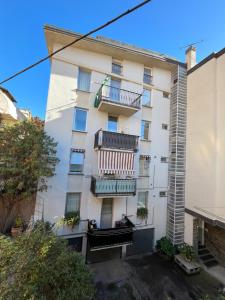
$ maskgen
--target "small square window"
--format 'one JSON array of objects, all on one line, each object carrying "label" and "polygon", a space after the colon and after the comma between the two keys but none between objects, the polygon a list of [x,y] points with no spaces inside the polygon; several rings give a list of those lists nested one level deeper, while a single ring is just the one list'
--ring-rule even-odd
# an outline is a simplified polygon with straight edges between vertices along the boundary
[{"label": "small square window", "polygon": [[167,197],[167,192],[165,191],[160,191],[159,194],[160,197]]},{"label": "small square window", "polygon": [[86,131],[86,126],[87,114],[87,110],[79,108],[75,108],[75,114],[74,129],[78,131]]},{"label": "small square window", "polygon": [[168,163],[168,157],[161,157],[161,163]]},{"label": "small square window", "polygon": [[80,210],[80,205],[81,193],[67,193],[66,196],[66,202],[65,213],[72,212],[79,212]]},{"label": "small square window", "polygon": [[150,123],[151,122],[147,121],[142,120],[141,123],[141,139],[144,140],[149,140]]},{"label": "small square window", "polygon": [[152,74],[151,69],[147,68],[144,68],[143,81],[144,83],[148,84],[152,84]]},{"label": "small square window", "polygon": [[162,124],[162,129],[164,130],[168,130],[168,124]]},{"label": "small square window", "polygon": [[70,160],[70,172],[77,173],[81,173],[83,172],[84,158],[84,150],[80,150],[76,149],[78,150],[72,150]]},{"label": "small square window", "polygon": [[171,95],[167,92],[163,91],[163,98],[169,98],[170,96]]},{"label": "small square window", "polygon": [[119,75],[122,75],[122,64],[120,62],[116,61],[113,60],[112,65],[112,73]]}]

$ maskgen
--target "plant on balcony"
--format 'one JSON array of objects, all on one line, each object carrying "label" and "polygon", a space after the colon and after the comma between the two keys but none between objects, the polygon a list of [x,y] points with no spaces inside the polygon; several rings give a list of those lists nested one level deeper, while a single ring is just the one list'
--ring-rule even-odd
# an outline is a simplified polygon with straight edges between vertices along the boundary
[{"label": "plant on balcony", "polygon": [[141,207],[137,209],[137,217],[143,220],[147,218],[148,216],[148,209],[145,207]]},{"label": "plant on balcony", "polygon": [[178,247],[178,250],[183,258],[187,261],[190,262],[195,258],[195,253],[193,247],[186,243],[182,244],[182,245]]},{"label": "plant on balcony", "polygon": [[156,249],[161,253],[165,255],[169,258],[173,258],[176,253],[176,249],[175,247],[169,239],[165,237],[162,237],[161,239],[156,242]]},{"label": "plant on balcony", "polygon": [[65,213],[65,216],[59,221],[59,225],[65,225],[69,226],[73,229],[75,226],[75,225],[79,224],[80,220],[80,216],[79,211],[73,211]]}]

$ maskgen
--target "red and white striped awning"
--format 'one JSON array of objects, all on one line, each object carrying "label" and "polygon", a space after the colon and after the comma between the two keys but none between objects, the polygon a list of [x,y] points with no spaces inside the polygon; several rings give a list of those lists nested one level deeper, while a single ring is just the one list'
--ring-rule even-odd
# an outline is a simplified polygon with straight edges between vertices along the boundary
[{"label": "red and white striped awning", "polygon": [[99,150],[98,153],[98,165],[99,173],[102,174],[116,174],[133,175],[134,173],[134,153],[130,152],[115,151],[103,150]]}]

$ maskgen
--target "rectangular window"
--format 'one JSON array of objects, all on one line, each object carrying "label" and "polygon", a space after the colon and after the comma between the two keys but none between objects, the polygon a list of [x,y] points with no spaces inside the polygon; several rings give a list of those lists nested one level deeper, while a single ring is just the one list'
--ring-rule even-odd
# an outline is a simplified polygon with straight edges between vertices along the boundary
[{"label": "rectangular window", "polygon": [[148,191],[144,192],[138,192],[138,199],[137,208],[148,208]]},{"label": "rectangular window", "polygon": [[116,61],[113,60],[112,65],[112,73],[119,75],[122,75],[122,64],[120,62]]},{"label": "rectangular window", "polygon": [[168,130],[168,124],[162,124],[162,129],[164,130]]},{"label": "rectangular window", "polygon": [[66,198],[66,202],[65,213],[72,212],[79,212],[80,210],[80,205],[81,193],[67,193]]},{"label": "rectangular window", "polygon": [[141,139],[144,140],[149,140],[149,135],[150,123],[151,122],[147,121],[142,120],[141,123]]},{"label": "rectangular window", "polygon": [[150,162],[150,158],[151,157],[147,156],[140,155],[139,162],[139,175],[142,176],[149,176],[149,170]]},{"label": "rectangular window", "polygon": [[161,157],[161,163],[168,163],[168,157]]},{"label": "rectangular window", "polygon": [[151,106],[151,91],[146,89],[145,89],[142,94],[142,105],[147,106]]},{"label": "rectangular window", "polygon": [[70,158],[70,172],[77,173],[81,173],[83,172],[84,158],[84,150],[80,150],[76,149],[78,150],[72,150]]},{"label": "rectangular window", "polygon": [[84,70],[80,68],[79,67],[78,82],[78,89],[80,90],[89,92],[90,90],[91,74],[91,72]]},{"label": "rectangular window", "polygon": [[169,93],[164,91],[163,92],[163,97],[165,98],[169,98]]},{"label": "rectangular window", "polygon": [[75,120],[74,129],[78,131],[86,131],[86,126],[87,114],[87,110],[79,108],[75,108]]},{"label": "rectangular window", "polygon": [[160,197],[167,197],[167,192],[165,191],[160,191],[159,194]]},{"label": "rectangular window", "polygon": [[144,68],[143,82],[147,84],[151,84],[152,82],[152,77],[151,72],[152,74],[151,69],[148,68]]},{"label": "rectangular window", "polygon": [[119,131],[118,130],[118,119],[117,117],[109,116],[108,117],[108,131],[115,132]]}]

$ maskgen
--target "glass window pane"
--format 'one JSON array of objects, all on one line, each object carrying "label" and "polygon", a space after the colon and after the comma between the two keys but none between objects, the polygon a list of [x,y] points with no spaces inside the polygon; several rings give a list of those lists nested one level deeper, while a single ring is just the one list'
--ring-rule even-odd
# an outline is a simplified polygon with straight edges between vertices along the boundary
[{"label": "glass window pane", "polygon": [[141,125],[141,139],[148,140],[149,138],[149,122],[145,121],[142,120]]},{"label": "glass window pane", "polygon": [[138,199],[137,208],[143,208],[143,207],[147,208],[148,194],[148,192],[138,192]]},{"label": "glass window pane", "polygon": [[91,73],[83,70],[81,69],[79,69],[78,82],[78,89],[85,91],[90,91],[90,85]]},{"label": "glass window pane", "polygon": [[85,110],[79,109],[75,109],[75,130],[84,131],[86,131],[86,125],[87,111]]},{"label": "glass window pane", "polygon": [[74,152],[71,153],[70,166],[70,172],[82,172],[83,170],[84,157],[84,153]]},{"label": "glass window pane", "polygon": [[109,116],[108,119],[108,131],[115,132],[117,132],[118,122],[118,118],[116,117]]},{"label": "glass window pane", "polygon": [[122,67],[121,64],[113,62],[112,65],[112,73],[114,73],[120,75],[121,75],[122,71]]},{"label": "glass window pane", "polygon": [[150,106],[151,104],[151,91],[146,89],[146,90],[143,91],[142,98],[142,105]]},{"label": "glass window pane", "polygon": [[139,175],[142,176],[149,176],[149,166],[150,162],[149,158],[145,157],[141,157],[140,155],[139,164]]},{"label": "glass window pane", "polygon": [[81,194],[79,193],[67,193],[66,202],[66,207],[65,212],[68,213],[66,212],[71,212],[78,211],[79,213],[80,207],[80,200]]}]

